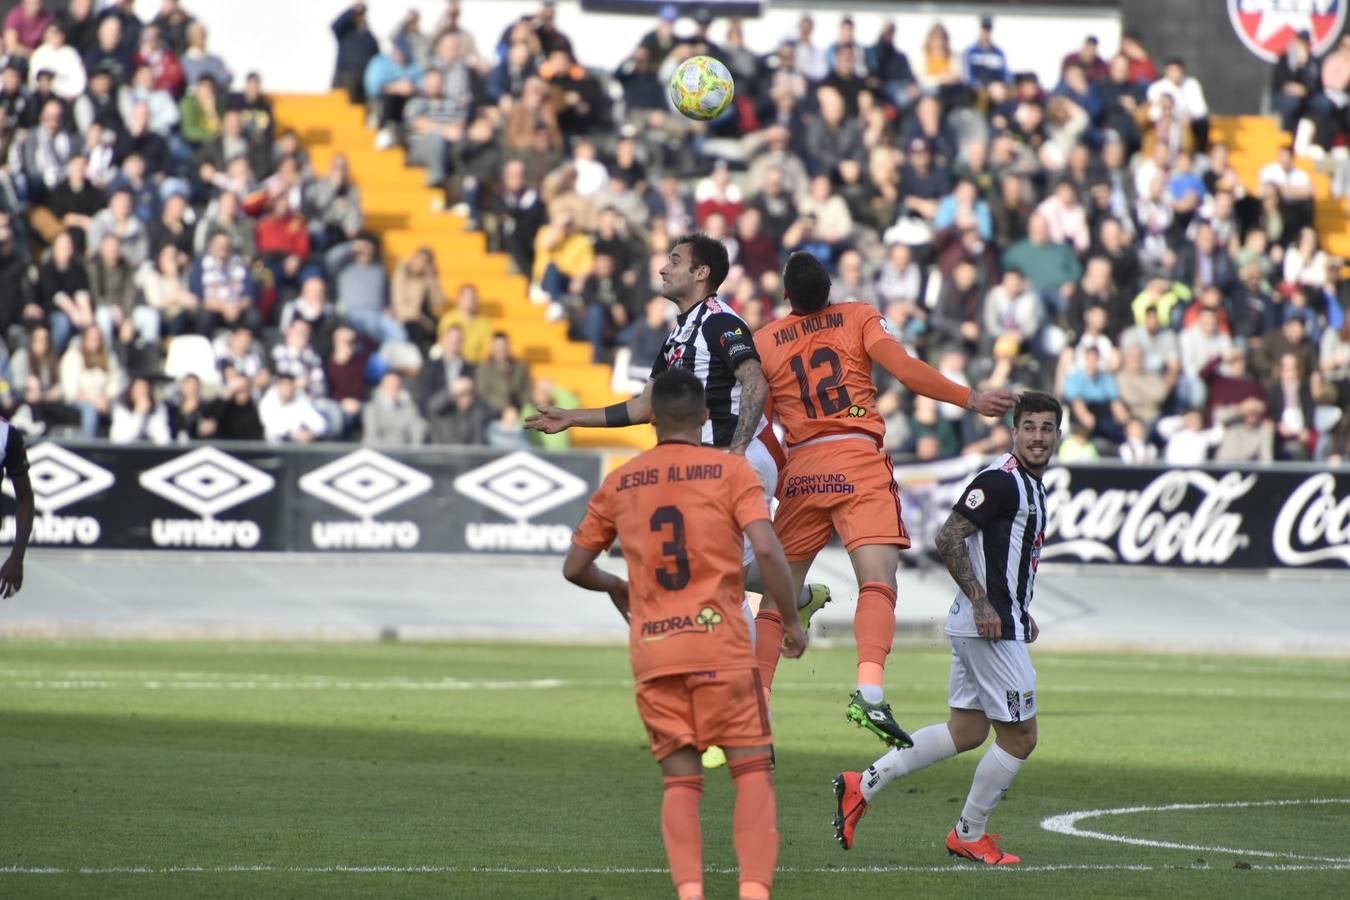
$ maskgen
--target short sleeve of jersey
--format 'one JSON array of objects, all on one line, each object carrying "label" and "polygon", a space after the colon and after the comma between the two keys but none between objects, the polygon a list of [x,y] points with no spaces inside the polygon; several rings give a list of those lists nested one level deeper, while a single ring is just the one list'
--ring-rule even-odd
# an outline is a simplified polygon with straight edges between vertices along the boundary
[{"label": "short sleeve of jersey", "polygon": [[11,425],[8,430],[6,445],[4,449],[3,467],[5,473],[12,477],[18,475],[28,473],[29,467],[25,445],[22,433]]},{"label": "short sleeve of jersey", "polygon": [[608,549],[616,536],[616,526],[611,509],[613,496],[610,481],[607,480],[591,499],[584,518],[573,534],[573,543],[580,547],[595,551],[602,551]]},{"label": "short sleeve of jersey", "polygon": [[1000,470],[991,470],[980,473],[965,489],[952,509],[983,529],[999,518],[1016,510],[1019,504],[1019,498],[1013,475]]},{"label": "short sleeve of jersey", "polygon": [[759,356],[749,327],[737,317],[726,313],[716,313],[707,317],[701,326],[704,338],[711,353],[721,358],[731,372],[742,363],[748,360],[758,360]]},{"label": "short sleeve of jersey", "polygon": [[760,520],[769,518],[769,512],[764,496],[764,489],[752,466],[743,458],[733,456],[732,478],[728,480],[733,493],[733,508],[737,526],[743,532],[748,524]]},{"label": "short sleeve of jersey", "polygon": [[858,317],[859,323],[858,327],[861,332],[862,345],[869,353],[876,344],[882,341],[895,341],[897,338],[890,324],[881,313],[867,306],[866,312]]}]

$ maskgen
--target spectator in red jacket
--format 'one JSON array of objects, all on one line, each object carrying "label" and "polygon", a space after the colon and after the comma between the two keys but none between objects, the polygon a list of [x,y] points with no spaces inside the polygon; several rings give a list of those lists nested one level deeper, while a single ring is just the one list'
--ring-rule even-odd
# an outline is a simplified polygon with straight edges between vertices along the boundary
[{"label": "spectator in red jacket", "polygon": [[179,57],[165,44],[159,26],[151,25],[144,28],[139,47],[132,59],[135,66],[147,65],[154,74],[154,89],[168,91],[175,99],[181,98],[185,82],[184,71]]},{"label": "spectator in red jacket", "polygon": [[274,275],[278,288],[298,289],[300,271],[311,252],[310,238],[305,218],[297,211],[293,210],[286,194],[282,193],[273,200],[270,212],[259,221],[256,231],[257,250]]}]

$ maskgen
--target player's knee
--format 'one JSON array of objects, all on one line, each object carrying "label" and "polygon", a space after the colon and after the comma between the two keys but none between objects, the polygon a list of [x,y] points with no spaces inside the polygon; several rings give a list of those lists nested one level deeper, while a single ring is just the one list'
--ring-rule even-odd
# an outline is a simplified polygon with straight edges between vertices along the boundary
[{"label": "player's knee", "polygon": [[997,742],[1004,751],[1020,759],[1028,759],[1037,746],[1037,734],[1033,723],[1026,723],[1032,727],[1012,728],[1003,730],[999,733]]},{"label": "player's knee", "polygon": [[954,745],[960,754],[977,748],[984,743],[988,735],[990,728],[987,720],[979,722],[963,719],[949,721],[948,726]]}]

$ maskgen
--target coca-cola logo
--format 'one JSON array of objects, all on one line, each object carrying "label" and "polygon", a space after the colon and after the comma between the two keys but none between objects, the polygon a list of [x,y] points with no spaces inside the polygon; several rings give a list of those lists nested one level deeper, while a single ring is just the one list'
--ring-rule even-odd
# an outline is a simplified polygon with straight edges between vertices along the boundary
[{"label": "coca-cola logo", "polygon": [[1328,560],[1341,560],[1350,566],[1350,497],[1336,498],[1336,477],[1328,472],[1309,477],[1288,495],[1274,523],[1272,538],[1274,553],[1281,563],[1292,566],[1305,566]]},{"label": "coca-cola logo", "polygon": [[1198,470],[1165,471],[1141,489],[1071,490],[1072,469],[1052,468],[1044,474],[1048,519],[1043,559],[1074,558],[1083,561],[1174,563],[1216,565],[1228,562],[1238,551],[1250,545],[1250,537],[1243,532],[1243,517],[1228,508],[1256,485],[1257,475],[1232,472],[1217,476]]}]

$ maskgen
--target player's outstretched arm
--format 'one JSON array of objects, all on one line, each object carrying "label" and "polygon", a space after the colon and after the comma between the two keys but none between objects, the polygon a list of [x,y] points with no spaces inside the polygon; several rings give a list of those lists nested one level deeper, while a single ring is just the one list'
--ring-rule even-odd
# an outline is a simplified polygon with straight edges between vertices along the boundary
[{"label": "player's outstretched arm", "polygon": [[914,393],[964,408],[985,416],[1002,416],[1015,405],[1016,397],[1010,389],[1004,388],[988,391],[976,391],[952,381],[928,364],[909,355],[900,343],[892,339],[882,339],[874,342],[868,349],[869,356]]},{"label": "player's outstretched arm", "polygon": [[750,359],[742,362],[735,368],[735,376],[741,387],[739,410],[737,424],[729,448],[730,453],[743,455],[758,431],[769,390],[767,381],[759,359]]},{"label": "player's outstretched arm", "polygon": [[982,638],[999,639],[1001,635],[1001,620],[989,602],[985,588],[976,575],[966,544],[966,539],[979,531],[979,527],[972,521],[960,513],[952,512],[936,537],[936,548],[939,556],[957,584],[972,604],[977,631]]},{"label": "player's outstretched arm", "polygon": [[650,381],[641,395],[627,401],[602,408],[564,409],[553,407],[541,407],[536,414],[526,418],[524,424],[525,428],[552,434],[560,432],[572,427],[623,427],[651,422]]},{"label": "player's outstretched arm", "polygon": [[579,546],[573,543],[570,547],[563,566],[564,577],[569,581],[587,590],[608,593],[614,605],[626,622],[630,620],[628,586],[626,580],[600,569],[595,563],[599,551]]},{"label": "player's outstretched arm", "polygon": [[784,625],[784,642],[783,655],[792,658],[800,657],[807,647],[807,637],[800,624],[790,570],[780,543],[768,519],[760,519],[747,525],[745,532],[752,545],[763,581],[766,597],[779,609]]},{"label": "player's outstretched arm", "polygon": [[8,598],[18,593],[22,588],[24,559],[34,520],[34,496],[28,472],[24,469],[11,477],[17,501],[16,518],[16,531],[10,554],[3,564],[0,564],[0,597]]}]

